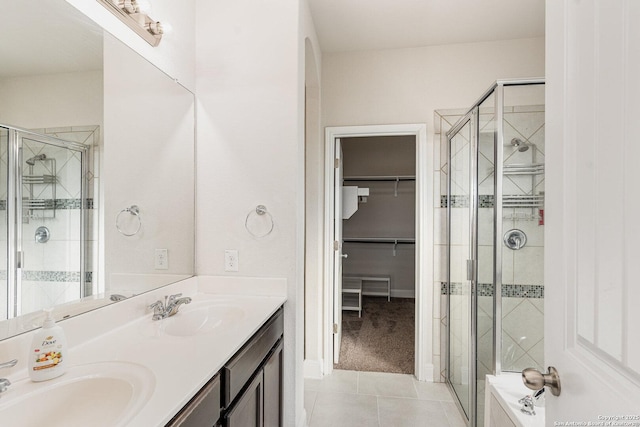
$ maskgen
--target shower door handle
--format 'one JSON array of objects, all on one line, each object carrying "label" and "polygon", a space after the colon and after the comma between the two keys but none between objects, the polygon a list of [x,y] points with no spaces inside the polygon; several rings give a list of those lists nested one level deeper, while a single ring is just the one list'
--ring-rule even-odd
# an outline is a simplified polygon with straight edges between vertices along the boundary
[{"label": "shower door handle", "polygon": [[467,259],[467,280],[472,282],[475,278],[476,265],[476,260]]},{"label": "shower door handle", "polygon": [[24,262],[24,252],[22,251],[17,251],[16,254],[16,267],[19,268],[23,268]]}]

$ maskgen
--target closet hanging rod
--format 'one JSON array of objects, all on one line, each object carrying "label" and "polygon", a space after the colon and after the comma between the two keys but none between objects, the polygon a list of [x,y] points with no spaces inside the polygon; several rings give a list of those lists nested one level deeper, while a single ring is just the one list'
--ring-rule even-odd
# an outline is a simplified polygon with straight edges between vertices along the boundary
[{"label": "closet hanging rod", "polygon": [[407,175],[403,176],[347,176],[343,177],[343,181],[415,181],[415,175]]}]

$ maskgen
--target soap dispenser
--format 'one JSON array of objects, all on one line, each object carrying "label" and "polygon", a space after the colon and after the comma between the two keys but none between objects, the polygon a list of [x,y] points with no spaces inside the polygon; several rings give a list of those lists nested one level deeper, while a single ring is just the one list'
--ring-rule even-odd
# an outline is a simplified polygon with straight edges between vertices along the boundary
[{"label": "soap dispenser", "polygon": [[67,351],[66,338],[62,328],[56,324],[52,314],[52,309],[45,309],[46,316],[42,328],[34,332],[32,343],[28,358],[28,367],[29,375],[32,381],[43,381],[55,378],[65,373],[66,367],[65,360],[67,356]]}]

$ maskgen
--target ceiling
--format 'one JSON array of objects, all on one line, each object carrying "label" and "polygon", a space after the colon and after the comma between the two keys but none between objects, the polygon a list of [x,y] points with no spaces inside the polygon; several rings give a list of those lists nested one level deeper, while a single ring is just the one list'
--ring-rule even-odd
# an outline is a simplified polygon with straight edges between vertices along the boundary
[{"label": "ceiling", "polygon": [[64,1],[56,0],[21,0],[3,2],[2,9],[3,22],[0,26],[0,77],[9,77],[44,74],[62,73],[102,69],[102,30],[81,13]]},{"label": "ceiling", "polygon": [[322,51],[331,52],[407,48],[436,45],[540,37],[544,36],[545,0],[308,0]]}]

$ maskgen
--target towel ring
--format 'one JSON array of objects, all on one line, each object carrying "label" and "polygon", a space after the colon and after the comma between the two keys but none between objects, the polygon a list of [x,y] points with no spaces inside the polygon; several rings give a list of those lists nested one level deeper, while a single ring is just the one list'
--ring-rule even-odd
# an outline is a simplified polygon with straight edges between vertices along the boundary
[{"label": "towel ring", "polygon": [[[140,231],[142,224],[139,208],[137,205],[133,205],[124,209],[123,209],[117,214],[115,224],[117,229],[119,233],[125,236],[130,237],[136,235]],[[138,224],[136,230],[132,233],[127,233],[122,230],[119,225],[120,218],[123,213],[129,213],[136,217]]]},{"label": "towel ring", "polygon": [[[268,235],[272,232],[274,227],[274,223],[272,215],[268,212],[266,206],[262,205],[258,205],[255,209],[250,211],[247,215],[245,221],[245,227],[251,236],[258,238],[266,237]],[[250,219],[254,213],[258,215],[258,218],[266,215],[269,220],[270,224],[268,231],[261,233],[252,231],[249,222]]]}]

